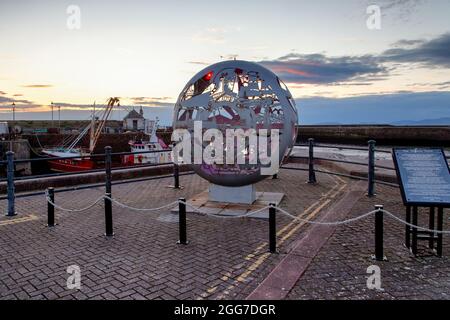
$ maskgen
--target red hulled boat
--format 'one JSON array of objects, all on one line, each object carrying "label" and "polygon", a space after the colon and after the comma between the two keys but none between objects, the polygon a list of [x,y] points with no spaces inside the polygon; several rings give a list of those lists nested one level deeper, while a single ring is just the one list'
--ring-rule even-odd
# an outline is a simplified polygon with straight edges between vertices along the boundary
[{"label": "red hulled boat", "polygon": [[[48,161],[51,170],[59,172],[74,172],[95,169],[95,163],[90,156],[93,152],[97,142],[108,118],[115,104],[119,105],[119,99],[116,97],[109,99],[107,105],[100,116],[101,117],[95,117],[95,104],[90,124],[84,128],[80,134],[75,139],[69,143],[66,143],[67,146],[63,146],[52,148],[46,148],[41,151],[47,156],[58,158],[58,159]],[[77,147],[76,146],[80,141],[89,131],[90,133],[90,144],[88,150]]]}]

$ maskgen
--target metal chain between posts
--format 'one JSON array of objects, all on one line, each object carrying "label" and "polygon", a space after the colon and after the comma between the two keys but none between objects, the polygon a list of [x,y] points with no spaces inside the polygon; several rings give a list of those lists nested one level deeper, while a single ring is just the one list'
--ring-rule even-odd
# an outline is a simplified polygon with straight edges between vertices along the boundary
[{"label": "metal chain between posts", "polygon": [[382,211],[395,220],[404,224],[407,226],[418,229],[419,230],[435,233],[440,234],[450,234],[450,231],[442,230],[444,231],[430,229],[425,227],[421,227],[410,223],[398,217],[394,214],[388,211],[383,209]]},{"label": "metal chain between posts", "polygon": [[445,234],[450,234],[450,231],[446,231],[434,230],[427,228],[418,226],[405,221],[394,214],[384,209],[377,209],[366,213],[356,217],[340,221],[328,222],[310,220],[295,216],[280,207],[276,207],[277,210],[294,220],[296,220],[310,224],[322,225],[326,226],[341,225],[348,224],[360,220],[369,216],[377,212],[381,211],[389,216],[395,220],[413,228],[416,228],[420,230],[429,232]]},{"label": "metal chain between posts", "polygon": [[56,208],[62,211],[71,212],[81,212],[86,211],[90,209],[100,202],[100,201],[104,199],[104,196],[99,197],[98,199],[93,202],[93,203],[86,207],[78,209],[70,209],[62,207],[56,204],[51,200],[47,190],[46,189],[45,195],[48,203],[49,203]]},{"label": "metal chain between posts", "polygon": [[277,210],[294,220],[298,220],[298,221],[307,223],[312,224],[329,226],[336,225],[342,225],[351,223],[362,219],[373,214],[374,213],[378,211],[379,210],[374,210],[359,216],[345,220],[341,221],[331,222],[326,222],[310,220],[302,218],[298,216],[295,216],[291,214],[285,210],[281,208],[277,207]]},{"label": "metal chain between posts", "polygon": [[48,203],[49,203],[56,208],[62,211],[71,212],[82,212],[87,210],[93,207],[105,198],[110,200],[115,203],[121,207],[136,211],[156,211],[169,207],[178,203],[178,201],[174,201],[170,203],[160,207],[154,208],[140,208],[132,207],[122,203],[115,199],[108,196],[104,195],[95,200],[93,203],[86,207],[78,209],[71,209],[62,207],[56,204],[51,200],[49,196],[48,191],[46,191],[46,198]]},{"label": "metal chain between posts", "polygon": [[[233,219],[249,217],[256,214],[264,211],[270,208],[270,206],[266,206],[260,209],[239,215],[232,216],[228,216],[205,212],[202,211],[185,201],[177,200],[160,207],[150,208],[137,208],[124,204],[113,198],[106,196],[101,196],[88,206],[80,209],[68,209],[55,204],[50,198],[46,190],[46,198],[49,203],[59,210],[70,212],[80,212],[85,211],[93,207],[101,201],[106,198],[123,208],[129,209],[135,211],[157,211],[174,205],[178,203],[182,203],[191,208],[195,212],[200,214],[217,218],[229,219]],[[329,226],[335,226],[348,224],[365,218],[379,211],[385,213],[393,219],[408,226],[420,230],[440,234],[450,234],[450,231],[445,231],[435,230],[415,225],[404,220],[392,213],[384,209],[374,210],[355,217],[344,220],[331,222],[310,220],[296,216],[279,207],[275,207],[280,212],[294,220],[310,224]]]},{"label": "metal chain between posts", "polygon": [[263,211],[269,208],[270,208],[270,206],[266,206],[260,209],[243,214],[230,216],[222,215],[206,212],[201,211],[197,208],[191,205],[185,201],[179,201],[179,202],[184,204],[189,207],[195,212],[200,214],[217,218],[232,219],[248,217],[254,215]]},{"label": "metal chain between posts", "polygon": [[109,199],[116,204],[123,208],[124,208],[136,211],[157,211],[174,205],[178,203],[180,201],[174,201],[163,206],[154,208],[140,208],[134,207],[124,204],[113,198],[111,198],[107,196],[104,197]]}]

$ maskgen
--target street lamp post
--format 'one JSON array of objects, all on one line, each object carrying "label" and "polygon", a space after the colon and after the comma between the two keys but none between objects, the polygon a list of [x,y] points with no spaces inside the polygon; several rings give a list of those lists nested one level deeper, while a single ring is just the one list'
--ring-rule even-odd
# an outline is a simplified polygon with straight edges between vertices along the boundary
[{"label": "street lamp post", "polygon": [[53,110],[54,112],[54,106],[52,101],[51,104],[51,123],[53,128],[54,126],[54,115]]}]

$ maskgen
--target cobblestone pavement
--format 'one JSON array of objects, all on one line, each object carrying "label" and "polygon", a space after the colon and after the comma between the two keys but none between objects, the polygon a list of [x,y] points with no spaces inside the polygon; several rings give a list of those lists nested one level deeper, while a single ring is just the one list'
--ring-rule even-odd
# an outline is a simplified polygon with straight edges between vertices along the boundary
[{"label": "cobblestone pavement", "polygon": [[[424,241],[419,241],[419,256],[414,258],[404,246],[404,226],[385,216],[384,249],[388,260],[384,262],[372,261],[371,256],[374,252],[374,216],[352,224],[338,227],[289,294],[287,299],[450,299],[450,256],[449,235],[444,235],[444,258],[435,257]],[[377,186],[377,197],[371,199],[364,197],[354,206],[349,217],[358,215],[365,212],[376,204],[383,204],[385,209],[403,218],[405,210],[401,202],[399,189],[386,186]],[[369,275],[366,269],[371,265],[378,265],[381,270],[381,287],[384,291],[372,290],[367,289],[367,280]],[[422,211],[419,221],[420,225],[427,226],[427,211]],[[444,216],[444,230],[450,230],[447,210]]]},{"label": "cobblestone pavement", "polygon": [[[306,232],[308,226],[291,222],[288,218],[280,216],[277,221],[279,254],[267,254],[268,221],[247,218],[235,219],[220,219],[188,214],[188,238],[190,242],[187,246],[177,245],[178,235],[177,216],[165,209],[159,212],[141,213],[113,206],[115,238],[104,238],[104,213],[102,203],[85,212],[75,213],[56,211],[57,227],[46,228],[46,202],[43,195],[17,199],[16,204],[18,216],[13,218],[0,216],[0,299],[206,299],[245,298],[267,275],[280,260],[292,241],[300,234]],[[340,197],[348,184],[344,179],[321,175],[319,185],[306,185],[307,173],[299,171],[283,171],[278,180],[266,180],[257,185],[257,190],[283,192],[286,196],[281,205],[289,211],[306,214],[312,217],[318,216],[331,202]],[[196,175],[180,177],[184,190],[175,190],[165,187],[174,181],[168,178],[143,182],[113,186],[113,196],[120,201],[136,207],[158,207],[175,200],[182,196],[188,198],[206,189],[208,183]],[[56,203],[69,208],[84,208],[104,193],[102,188],[56,193]],[[69,275],[66,270],[69,265],[78,265],[81,270],[81,290],[67,289],[66,282]],[[6,200],[0,202],[0,209],[6,212]]]}]

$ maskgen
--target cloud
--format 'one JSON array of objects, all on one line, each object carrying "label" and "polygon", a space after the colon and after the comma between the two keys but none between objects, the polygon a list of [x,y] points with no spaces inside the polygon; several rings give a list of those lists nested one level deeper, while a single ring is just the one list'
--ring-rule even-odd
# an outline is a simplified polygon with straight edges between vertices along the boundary
[{"label": "cloud", "polygon": [[[132,108],[137,106],[152,107],[173,107],[174,103],[168,101],[172,99],[171,97],[129,97],[125,99],[132,101],[131,104],[121,104],[120,108],[127,110],[127,108]],[[79,104],[63,102],[53,102],[53,105],[57,106],[61,106],[62,109],[67,110],[78,110],[85,109],[89,110],[93,109],[93,104]],[[104,107],[104,104],[97,104],[96,106],[98,110]]]},{"label": "cloud", "polygon": [[438,89],[444,90],[442,89],[449,89],[450,87],[450,81],[444,81],[446,82],[441,82],[434,85],[438,87]]},{"label": "cloud", "polygon": [[[58,106],[59,106],[64,109],[91,109],[93,108],[93,104],[79,104],[60,102],[53,102],[53,105],[57,107]],[[103,106],[98,106],[101,107]]]},{"label": "cloud", "polygon": [[[450,68],[450,33],[446,33],[436,38],[426,41],[417,42],[417,46],[405,48],[394,48],[387,50],[382,54],[381,59],[388,62],[413,63],[419,63],[431,67],[443,67]],[[413,40],[401,40],[400,43],[409,41]]]},{"label": "cloud", "polygon": [[33,102],[28,100],[22,99],[16,99],[3,96],[0,96],[0,104],[7,104],[11,105],[12,103],[19,104],[32,104]]},{"label": "cloud", "polygon": [[392,44],[393,47],[400,47],[411,46],[415,46],[421,44],[422,44],[427,41],[423,39],[402,39]]},{"label": "cloud", "polygon": [[31,101],[24,99],[17,99],[4,96],[4,92],[0,91],[0,109],[3,113],[8,112],[10,112],[12,107],[12,103],[14,103],[16,107],[16,111],[19,112],[25,109],[29,110],[41,108],[42,106]]},{"label": "cloud", "polygon": [[209,63],[200,61],[188,61],[189,64],[202,65],[209,65]]},{"label": "cloud", "polygon": [[151,100],[160,101],[164,101],[171,100],[172,98],[167,96],[159,97],[144,97],[140,96],[142,97],[131,97],[130,99],[134,100],[135,101]]},{"label": "cloud", "polygon": [[284,81],[290,83],[325,84],[332,84],[351,80],[357,77],[361,80],[364,77],[370,76],[372,81],[379,76],[386,73],[386,68],[380,63],[376,57],[368,55],[360,56],[352,56],[328,57],[323,54],[300,54],[292,53],[271,61],[261,61],[260,63],[275,72]]},{"label": "cloud", "polygon": [[170,97],[131,97],[130,99],[132,102],[134,104],[152,107],[173,107],[174,103],[169,101],[169,100],[173,99]]},{"label": "cloud", "polygon": [[406,86],[413,87],[418,87],[416,86],[424,87],[428,87],[440,89],[445,89],[450,87],[450,81],[445,81],[441,82],[434,82],[436,83],[430,82],[418,82],[409,84]]},{"label": "cloud", "polygon": [[333,57],[322,54],[305,54],[291,53],[277,59],[258,62],[270,69],[284,81],[289,83],[310,84],[340,85],[344,83],[348,85],[369,85],[373,82],[387,79],[398,66],[397,64],[404,64],[413,63],[432,68],[444,67],[450,69],[450,33],[445,33],[431,40],[415,39],[403,39],[394,43],[391,48],[378,55],[342,56]]},{"label": "cloud", "polygon": [[31,84],[27,85],[23,85],[22,87],[27,88],[48,88],[53,87],[53,85],[47,84]]},{"label": "cloud", "polygon": [[418,12],[418,7],[429,0],[379,0],[375,1],[371,0],[367,0],[366,5],[379,5],[383,16],[390,16],[392,20],[396,20],[400,19],[404,22],[408,21],[413,14]]},{"label": "cloud", "polygon": [[6,95],[8,93],[1,91],[0,90],[0,95]]},{"label": "cloud", "polygon": [[421,4],[426,1],[422,0],[378,0],[382,9],[386,10],[401,9],[401,10],[405,9],[410,10]]},{"label": "cloud", "polygon": [[[34,109],[38,109],[42,107],[41,105],[35,104],[19,104],[21,105],[16,105],[16,112],[20,112],[20,111],[25,109],[29,110]],[[6,105],[0,104],[0,110],[7,110],[7,111],[11,110],[11,105]]]}]

